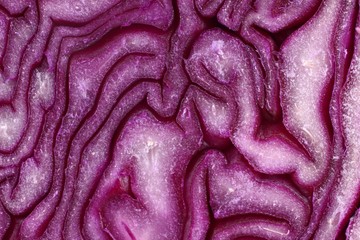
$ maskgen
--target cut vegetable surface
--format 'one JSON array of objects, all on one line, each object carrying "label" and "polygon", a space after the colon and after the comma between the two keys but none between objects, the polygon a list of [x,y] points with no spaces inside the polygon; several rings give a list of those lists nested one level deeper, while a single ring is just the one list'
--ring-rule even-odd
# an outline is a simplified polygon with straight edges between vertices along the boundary
[{"label": "cut vegetable surface", "polygon": [[55,239],[78,240],[235,240],[248,239],[277,240],[323,240],[360,239],[360,115],[360,2],[356,0],[148,0],[22,0],[16,1],[0,0],[0,240],[42,240]]}]

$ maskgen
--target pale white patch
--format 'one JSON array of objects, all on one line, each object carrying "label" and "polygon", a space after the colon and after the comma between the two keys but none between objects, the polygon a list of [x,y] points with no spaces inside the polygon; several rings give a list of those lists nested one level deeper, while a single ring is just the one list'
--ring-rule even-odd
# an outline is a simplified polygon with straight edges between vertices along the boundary
[{"label": "pale white patch", "polygon": [[149,207],[157,215],[167,215],[171,204],[169,197],[169,192],[170,182],[166,179],[170,178],[169,174],[173,171],[174,163],[174,159],[176,159],[176,150],[181,142],[181,138],[173,128],[167,125],[153,124],[147,124],[143,126],[140,125],[134,128],[129,137],[125,149],[126,153],[134,159],[136,165],[138,178],[138,184],[141,189]]},{"label": "pale white patch", "polygon": [[0,144],[1,148],[6,149],[10,148],[12,146],[16,143],[20,136],[24,125],[24,114],[26,113],[19,112],[15,113],[10,110],[8,110],[8,111],[4,109],[4,110],[0,112]]},{"label": "pale white patch", "polygon": [[54,87],[55,82],[54,77],[52,73],[48,71],[42,71],[36,70],[35,73],[35,79],[34,88],[35,92],[34,94],[34,98],[42,101],[47,106],[48,106],[53,102],[55,93],[55,85]]}]

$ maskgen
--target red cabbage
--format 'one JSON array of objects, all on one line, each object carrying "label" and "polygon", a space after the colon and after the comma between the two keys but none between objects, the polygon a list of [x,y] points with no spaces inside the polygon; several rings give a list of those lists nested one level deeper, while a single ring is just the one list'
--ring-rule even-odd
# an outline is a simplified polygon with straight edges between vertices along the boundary
[{"label": "red cabbage", "polygon": [[17,0],[0,0],[0,239],[13,240],[61,239],[134,240],[221,240],[234,239],[305,240],[360,239],[360,149],[360,50],[360,22],[359,1],[351,0],[172,0],[62,0]]}]

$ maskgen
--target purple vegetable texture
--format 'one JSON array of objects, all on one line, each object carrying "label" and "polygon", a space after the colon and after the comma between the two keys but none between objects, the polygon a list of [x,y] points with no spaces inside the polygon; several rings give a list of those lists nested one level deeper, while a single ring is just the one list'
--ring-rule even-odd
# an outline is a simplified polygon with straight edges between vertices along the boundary
[{"label": "purple vegetable texture", "polygon": [[349,0],[74,0],[0,0],[0,239],[9,240],[212,240],[335,240],[339,239],[360,240],[360,62],[360,1]]}]

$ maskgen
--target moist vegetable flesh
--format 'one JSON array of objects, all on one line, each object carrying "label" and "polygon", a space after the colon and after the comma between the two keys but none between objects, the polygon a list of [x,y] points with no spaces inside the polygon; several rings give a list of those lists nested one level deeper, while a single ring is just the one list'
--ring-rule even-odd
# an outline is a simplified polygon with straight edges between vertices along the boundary
[{"label": "moist vegetable flesh", "polygon": [[258,239],[289,240],[360,239],[360,219],[359,215],[360,163],[360,30],[359,0],[272,0],[268,1],[248,0],[101,0],[66,0],[18,1],[0,0],[0,239],[36,239],[197,240]]}]

